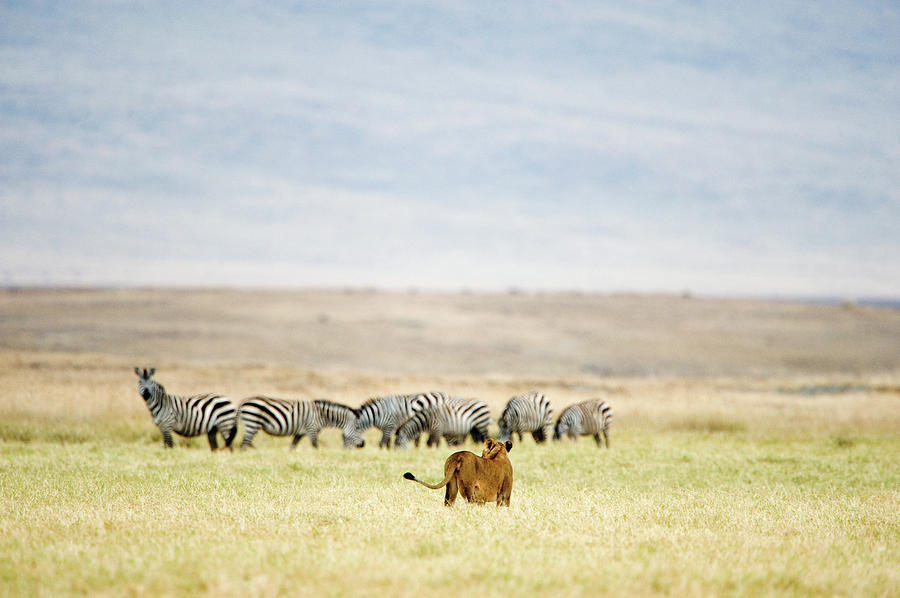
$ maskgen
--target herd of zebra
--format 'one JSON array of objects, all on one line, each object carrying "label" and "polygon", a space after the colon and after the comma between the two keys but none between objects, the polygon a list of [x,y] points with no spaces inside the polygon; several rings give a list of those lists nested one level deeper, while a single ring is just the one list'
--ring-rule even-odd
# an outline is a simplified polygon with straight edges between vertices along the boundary
[{"label": "herd of zebra", "polygon": [[[412,441],[418,447],[421,436],[427,433],[427,446],[437,446],[442,438],[450,445],[459,445],[470,435],[475,442],[485,441],[492,422],[488,406],[480,400],[454,397],[441,392],[385,396],[369,400],[356,409],[328,400],[304,401],[255,396],[244,399],[237,407],[227,398],[215,393],[184,397],[168,393],[152,377],[156,369],[136,369],[138,389],[162,435],[165,448],[173,446],[172,432],[188,438],[206,434],[212,451],[218,448],[217,435],[222,434],[226,448],[231,448],[240,424],[245,431],[239,448],[252,447],[253,438],[261,430],[273,436],[292,436],[293,449],[305,435],[309,437],[313,447],[318,447],[318,433],[325,427],[341,428],[343,448],[364,447],[363,432],[374,426],[383,432],[378,446],[388,448],[406,449]],[[499,439],[504,442],[517,433],[520,441],[529,432],[537,443],[545,442],[552,428],[554,439],[592,435],[599,448],[602,434],[604,446],[609,447],[609,426],[614,413],[608,403],[597,398],[568,406],[553,425],[550,401],[539,391],[510,398],[498,421]]]}]

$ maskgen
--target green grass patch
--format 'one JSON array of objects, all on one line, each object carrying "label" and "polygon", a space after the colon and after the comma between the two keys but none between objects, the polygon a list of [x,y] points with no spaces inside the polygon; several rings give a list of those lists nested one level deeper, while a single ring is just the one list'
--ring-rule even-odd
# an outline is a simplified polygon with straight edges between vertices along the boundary
[{"label": "green grass patch", "polygon": [[341,451],[338,438],[324,437],[324,448],[287,450],[288,439],[263,438],[255,451],[209,453],[204,440],[166,451],[149,436],[132,443],[85,440],[76,443],[7,439],[0,444],[0,594],[45,596],[318,595],[326,596],[470,594],[582,596],[614,595],[855,595],[896,595],[900,590],[895,558],[900,550],[898,440],[892,436],[863,436],[846,446],[832,437],[802,441],[729,434],[690,435],[675,431],[657,434],[621,433],[612,450],[597,449],[590,439],[535,445],[529,439],[512,449],[515,482],[510,509],[459,503],[451,510],[442,506],[442,494],[401,479],[406,470],[432,482],[440,479],[448,448],[388,452],[371,446],[357,451]]},{"label": "green grass patch", "polygon": [[718,433],[731,434],[746,432],[748,428],[745,422],[732,419],[721,415],[701,414],[689,414],[682,416],[673,418],[668,426],[671,430],[687,432],[696,432],[706,434]]}]

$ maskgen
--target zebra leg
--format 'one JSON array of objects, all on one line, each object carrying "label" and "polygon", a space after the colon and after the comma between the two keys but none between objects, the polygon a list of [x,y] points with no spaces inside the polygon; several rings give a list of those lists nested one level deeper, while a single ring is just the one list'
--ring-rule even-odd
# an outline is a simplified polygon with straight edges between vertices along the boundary
[{"label": "zebra leg", "polygon": [[518,434],[520,444],[523,440],[523,434],[521,430],[518,430],[517,432]]},{"label": "zebra leg", "polygon": [[593,437],[598,447],[600,447],[603,445],[602,444],[599,433],[595,434],[594,433]]},{"label": "zebra leg", "polygon": [[244,450],[248,448],[253,448],[252,443],[253,439],[259,428],[252,425],[245,427],[244,435],[240,447],[241,450]]},{"label": "zebra leg", "polygon": [[[484,442],[486,436],[481,430],[474,426],[470,431],[471,436],[473,441],[479,444]],[[461,440],[464,442],[466,437],[464,435]]]},{"label": "zebra leg", "polygon": [[386,448],[390,449],[391,445],[391,431],[383,430],[381,439],[379,443],[379,448]]},{"label": "zebra leg", "polygon": [[210,446],[210,451],[215,451],[218,449],[217,436],[218,432],[217,428],[212,428],[207,434]]},{"label": "zebra leg", "polygon": [[165,429],[166,430],[161,430],[163,438],[164,448],[173,448],[174,445],[171,430]]},{"label": "zebra leg", "polygon": [[227,434],[223,433],[224,441],[225,439],[225,447],[232,451],[232,445],[237,433],[237,425],[236,423],[228,430]]},{"label": "zebra leg", "polygon": [[541,428],[541,433],[542,439],[541,443],[547,440],[551,437],[552,433],[552,424],[547,424]]},{"label": "zebra leg", "polygon": [[313,448],[318,448],[318,431],[313,431],[315,432],[310,432],[308,435],[312,444]]},{"label": "zebra leg", "polygon": [[543,428],[538,428],[540,429],[532,430],[531,434],[535,442],[539,444],[544,442],[546,439]]},{"label": "zebra leg", "polygon": [[291,450],[295,450],[297,446],[300,441],[305,435],[305,433],[301,433],[299,434],[295,434],[293,437],[291,445]]},{"label": "zebra leg", "polygon": [[609,447],[609,436],[607,428],[603,428],[603,434],[605,445],[608,450]]}]

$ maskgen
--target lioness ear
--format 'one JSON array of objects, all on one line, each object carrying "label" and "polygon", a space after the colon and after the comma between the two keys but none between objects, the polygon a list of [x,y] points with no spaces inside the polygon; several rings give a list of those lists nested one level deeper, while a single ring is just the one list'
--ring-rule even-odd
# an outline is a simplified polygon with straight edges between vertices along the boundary
[{"label": "lioness ear", "polygon": [[502,445],[496,442],[491,439],[487,439],[485,443],[486,447],[486,459],[492,459],[496,457],[500,451]]},{"label": "lioness ear", "polygon": [[507,452],[510,452],[513,446],[513,444],[511,441],[507,441],[505,444],[505,445]]}]

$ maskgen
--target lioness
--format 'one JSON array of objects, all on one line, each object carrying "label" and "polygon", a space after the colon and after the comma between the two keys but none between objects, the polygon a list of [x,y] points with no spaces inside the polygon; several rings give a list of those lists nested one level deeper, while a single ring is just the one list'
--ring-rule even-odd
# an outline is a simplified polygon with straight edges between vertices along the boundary
[{"label": "lioness", "polygon": [[446,490],[444,502],[445,506],[453,506],[458,492],[468,501],[482,504],[486,502],[496,502],[497,506],[509,506],[512,486],[513,470],[507,454],[512,448],[512,443],[508,441],[504,443],[490,438],[485,441],[482,457],[468,451],[455,452],[446,459],[444,468],[445,476],[444,480],[438,484],[432,485],[417,479],[411,472],[406,472],[403,477],[421,484],[431,489],[439,489],[446,486]]}]

